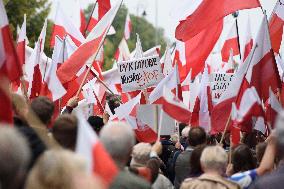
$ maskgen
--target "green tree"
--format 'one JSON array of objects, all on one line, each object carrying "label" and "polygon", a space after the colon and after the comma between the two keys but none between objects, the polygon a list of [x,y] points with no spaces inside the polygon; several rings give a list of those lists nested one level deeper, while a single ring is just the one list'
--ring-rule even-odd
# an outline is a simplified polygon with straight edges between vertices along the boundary
[{"label": "green tree", "polygon": [[[16,29],[17,25],[21,26],[25,13],[27,16],[27,35],[30,42],[30,44],[29,45],[33,47],[36,40],[37,40],[42,28],[44,21],[47,17],[50,11],[51,4],[49,0],[4,0],[5,6],[9,20],[10,25],[13,32],[14,39],[16,39]],[[49,43],[51,35],[52,22],[48,21],[45,49],[45,53],[50,56],[51,54],[51,50],[49,47]]]},{"label": "green tree", "polygon": [[[162,47],[162,53],[164,51],[166,44],[164,37],[164,30],[161,28],[156,28],[143,17],[138,17],[134,15],[130,14],[130,16],[132,23],[132,30],[130,39],[127,41],[130,51],[134,50],[136,43],[136,34],[137,32],[140,36],[142,47],[144,51],[149,49],[155,46],[155,36],[156,30],[158,33],[158,42]],[[105,43],[104,50],[105,56],[105,60],[104,69],[107,70],[111,68],[113,63],[113,58],[116,50],[120,42],[123,37],[126,17],[128,10],[125,5],[122,5],[115,18],[113,24],[112,24],[116,31],[116,35],[108,36]],[[85,11],[87,18],[89,18],[93,5],[91,4]]]}]

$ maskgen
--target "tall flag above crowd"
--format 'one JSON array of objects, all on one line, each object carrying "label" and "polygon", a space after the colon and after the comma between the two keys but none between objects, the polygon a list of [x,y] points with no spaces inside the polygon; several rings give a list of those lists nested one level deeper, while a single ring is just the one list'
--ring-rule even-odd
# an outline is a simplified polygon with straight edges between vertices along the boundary
[{"label": "tall flag above crowd", "polygon": [[[168,123],[176,123],[185,122],[192,126],[200,126],[214,134],[230,130],[234,143],[238,143],[240,131],[263,130],[258,123],[263,122],[272,129],[276,116],[282,108],[284,97],[284,90],[283,76],[284,69],[282,49],[284,44],[283,40],[284,20],[284,0],[278,0],[271,15],[268,20],[258,0],[200,0],[189,3],[176,13],[178,18],[182,17],[175,31],[176,42],[168,45],[163,56],[161,54],[161,46],[156,46],[146,51],[143,50],[143,42],[137,33],[136,47],[131,53],[128,46],[131,37],[136,35],[132,30],[132,15],[128,12],[124,18],[125,22],[120,40],[113,58],[114,62],[112,69],[104,72],[102,70],[105,55],[104,50],[105,40],[110,33],[114,34],[113,23],[123,0],[116,0],[115,4],[107,0],[97,0],[92,9],[90,17],[86,19],[80,0],[76,0],[80,24],[76,25],[66,13],[65,7],[58,1],[55,15],[50,44],[54,54],[49,59],[44,53],[47,25],[47,19],[42,25],[42,29],[32,50],[28,47],[27,28],[29,20],[24,16],[17,37],[17,43],[13,40],[3,1],[0,0],[0,98],[5,100],[1,100],[0,120],[11,123],[13,114],[8,89],[22,93],[29,101],[41,95],[46,96],[54,102],[58,110],[62,109],[70,98],[75,96],[88,104],[97,115],[103,115],[106,111],[111,116],[111,120],[127,121],[133,128],[139,141],[156,141],[160,133],[175,132]],[[88,144],[84,144],[83,140],[78,142],[77,149],[79,153],[87,153],[91,164],[101,160],[93,157],[92,150],[104,151],[95,135],[88,133],[88,126],[80,115],[81,129],[79,133],[80,140],[88,135]],[[242,15],[246,8],[255,11],[262,15],[257,18],[261,23],[256,32],[251,32],[253,21],[248,13],[243,24],[244,30],[239,30],[238,14]],[[107,93],[121,96],[120,106],[111,110],[106,100]],[[93,166],[92,171],[106,176],[107,172],[102,171],[99,167]],[[114,176],[117,168],[111,166]],[[2,82],[3,77],[11,86]],[[84,145],[88,146],[88,150],[84,152]],[[150,111],[142,111],[146,106]],[[141,113],[148,119],[141,117]],[[107,154],[103,159],[108,159]]]}]

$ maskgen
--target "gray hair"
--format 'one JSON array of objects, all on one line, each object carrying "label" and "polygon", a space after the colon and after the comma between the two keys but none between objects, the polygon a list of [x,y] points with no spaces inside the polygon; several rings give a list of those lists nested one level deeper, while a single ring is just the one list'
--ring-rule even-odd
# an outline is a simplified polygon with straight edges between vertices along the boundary
[{"label": "gray hair", "polygon": [[0,188],[11,188],[18,187],[15,185],[21,185],[24,178],[23,177],[27,170],[28,165],[30,161],[30,155],[31,157],[30,149],[26,140],[17,130],[6,125],[0,125],[0,182]]},{"label": "gray hair", "polygon": [[133,147],[135,143],[135,138],[133,130],[129,125],[123,122],[109,122],[108,124],[103,127],[100,133],[100,139],[106,149],[111,156],[115,161],[118,166],[124,167],[126,163],[130,156]]},{"label": "gray hair", "polygon": [[219,146],[208,146],[210,147],[206,147],[203,151],[200,160],[202,167],[204,170],[202,171],[211,170],[218,170],[222,175],[222,171],[225,171],[227,164],[228,157],[227,154],[223,148]]},{"label": "gray hair", "polygon": [[275,124],[275,133],[277,141],[277,146],[279,153],[280,157],[283,158],[284,156],[284,111],[282,111],[278,114]]}]

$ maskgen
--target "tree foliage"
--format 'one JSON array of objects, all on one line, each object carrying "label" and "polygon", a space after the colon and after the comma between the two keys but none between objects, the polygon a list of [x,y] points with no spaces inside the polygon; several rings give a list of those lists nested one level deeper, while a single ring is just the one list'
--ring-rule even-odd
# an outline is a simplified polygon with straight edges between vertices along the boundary
[{"label": "tree foliage", "polygon": [[[24,14],[28,15],[27,16],[27,35],[30,42],[30,44],[29,45],[33,47],[40,33],[45,20],[49,14],[51,6],[51,4],[49,0],[4,0],[5,6],[9,20],[10,25],[13,32],[14,39],[16,39],[16,30],[17,26],[21,26],[22,23],[24,18]],[[49,47],[49,44],[51,33],[52,24],[49,20],[48,23],[45,48],[45,50],[46,54],[50,56],[51,55],[51,51]]]}]

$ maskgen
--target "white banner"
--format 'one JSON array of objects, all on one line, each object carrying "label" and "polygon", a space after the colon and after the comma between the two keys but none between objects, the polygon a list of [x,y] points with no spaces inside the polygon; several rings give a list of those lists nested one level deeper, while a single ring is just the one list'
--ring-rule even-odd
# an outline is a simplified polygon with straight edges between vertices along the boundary
[{"label": "white banner", "polygon": [[128,92],[138,90],[142,90],[155,85],[159,83],[163,77],[162,70],[161,72],[160,60],[159,56],[151,56],[153,57],[149,57],[128,61],[118,62],[118,71],[121,79],[121,83],[123,92]]},{"label": "white banner", "polygon": [[231,82],[233,78],[234,74],[224,73],[212,73],[209,78],[212,95],[212,98],[213,102],[217,102],[218,100],[226,89],[227,89]]}]

